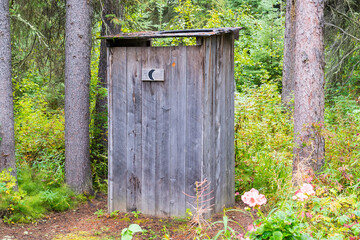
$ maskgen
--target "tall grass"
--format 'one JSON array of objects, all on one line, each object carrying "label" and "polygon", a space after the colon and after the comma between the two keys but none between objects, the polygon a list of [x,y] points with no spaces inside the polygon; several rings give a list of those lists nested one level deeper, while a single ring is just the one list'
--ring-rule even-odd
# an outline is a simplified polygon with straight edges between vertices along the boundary
[{"label": "tall grass", "polygon": [[292,156],[293,140],[293,127],[291,114],[285,111],[281,105],[281,100],[276,83],[268,83],[257,87],[250,88],[248,87],[244,88],[242,93],[238,93],[236,97],[235,132],[236,167],[235,166],[236,180],[236,191],[241,193],[251,188],[255,188],[266,194],[270,202],[276,202],[284,195],[291,183]]}]

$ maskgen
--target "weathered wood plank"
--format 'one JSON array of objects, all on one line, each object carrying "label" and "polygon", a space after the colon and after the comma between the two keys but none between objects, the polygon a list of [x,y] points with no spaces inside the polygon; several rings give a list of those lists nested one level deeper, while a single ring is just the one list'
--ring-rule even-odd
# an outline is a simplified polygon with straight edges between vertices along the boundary
[{"label": "weathered wood plank", "polygon": [[153,82],[153,84],[156,89],[157,94],[156,117],[156,189],[155,196],[156,194],[156,216],[169,216],[169,200],[170,198],[169,193],[170,181],[169,177],[170,165],[169,161],[170,157],[170,119],[169,86],[170,79],[167,77],[170,70],[170,55],[171,49],[166,47],[159,47],[157,48],[152,48],[151,52],[152,60],[152,68],[161,68],[165,70],[165,76],[166,78],[164,82]]},{"label": "weathered wood plank", "polygon": [[[143,82],[142,85],[142,154],[142,198],[141,211],[146,214],[155,215],[156,211],[155,204],[156,198],[155,194],[156,182],[156,117],[156,90],[152,82]],[[142,67],[147,68],[151,67],[151,48],[142,48]]]},{"label": "weathered wood plank", "polygon": [[225,156],[226,152],[225,149],[226,135],[225,116],[226,112],[225,97],[225,73],[226,67],[224,62],[225,60],[223,55],[224,47],[224,41],[223,36],[217,36],[216,53],[217,54],[216,61],[216,67],[215,100],[216,104],[215,117],[216,159],[216,175],[216,203],[215,212],[220,212],[225,205],[224,199],[226,198],[225,193],[226,195],[226,161]]},{"label": "weathered wood plank", "polygon": [[[195,195],[194,186],[195,181],[201,181],[201,167],[203,159],[203,134],[202,130],[203,122],[202,108],[203,88],[203,69],[204,64],[203,53],[203,48],[200,46],[187,47],[187,64],[186,69],[187,77],[186,75],[187,85],[187,105],[186,140],[187,147],[186,145],[185,186],[186,194],[194,196]],[[193,204],[193,199],[187,196],[186,199],[187,203],[192,202]],[[189,203],[186,208],[190,208]]]},{"label": "weathered wood plank", "polygon": [[110,126],[110,138],[111,143],[109,152],[111,156],[110,160],[109,177],[109,193],[111,201],[110,207],[110,211],[118,210],[122,211],[126,211],[126,179],[127,157],[126,145],[127,137],[127,121],[125,112],[127,103],[126,94],[126,66],[127,68],[126,52],[126,48],[112,48],[113,53],[111,59],[111,65],[110,76],[111,79],[110,84],[110,99],[109,104],[110,112],[112,112]]},{"label": "weathered wood plank", "polygon": [[225,41],[226,51],[223,52],[227,55],[227,60],[226,67],[227,65],[226,74],[226,87],[227,85],[226,96],[227,102],[226,106],[227,114],[226,112],[227,122],[227,146],[226,150],[227,154],[227,187],[228,197],[226,203],[226,207],[234,206],[235,202],[234,192],[235,188],[235,176],[234,137],[234,94],[235,90],[234,73],[234,33],[224,35]]},{"label": "weathered wood plank", "polygon": [[[114,53],[109,55],[109,99],[109,210],[133,211],[138,210],[146,214],[161,216],[181,216],[194,200],[183,193],[194,196],[194,182],[207,178],[210,183],[210,191],[215,191],[204,199],[214,197],[208,204],[216,204],[214,211],[219,212],[225,206],[231,206],[234,201],[234,134],[233,129],[234,123],[233,44],[233,35],[204,38],[203,46],[155,48],[145,47],[110,48]],[[142,68],[163,68],[165,72],[165,82],[142,82],[140,78]]]},{"label": "weathered wood plank", "polygon": [[213,61],[215,53],[212,48],[212,42],[211,38],[206,38],[204,46],[205,47],[204,80],[204,96],[203,107],[204,111],[203,116],[204,121],[203,124],[203,151],[204,159],[202,164],[203,172],[203,178],[208,180],[210,187],[209,191],[214,191],[203,199],[206,200],[207,207],[215,203],[214,195],[215,189],[215,182],[213,179],[215,174],[214,167],[214,158],[215,154],[214,139],[214,130],[213,107],[214,103],[215,105],[213,94],[214,83],[213,70]]},{"label": "weathered wood plank", "polygon": [[142,53],[140,48],[135,48],[129,47],[127,50],[127,56],[126,58],[128,63],[127,72],[127,87],[126,91],[127,95],[127,113],[126,111],[127,119],[127,211],[137,211],[140,206],[141,192],[141,136],[141,64],[141,55]]},{"label": "weathered wood plank", "polygon": [[115,169],[113,165],[113,147],[114,149],[113,142],[113,118],[114,120],[112,109],[113,97],[112,84],[113,86],[112,81],[111,72],[112,66],[111,62],[112,62],[113,53],[112,49],[108,48],[107,49],[107,72],[108,96],[108,197],[107,201],[108,205],[108,212],[110,212],[114,211],[113,202],[114,202],[113,189],[113,173]]},{"label": "weathered wood plank", "polygon": [[170,189],[169,193],[170,195],[170,216],[184,216],[186,211],[185,202],[185,165],[186,155],[184,150],[186,149],[186,129],[187,107],[186,100],[187,96],[186,85],[186,71],[187,73],[186,64],[187,61],[186,56],[187,47],[171,47],[171,69],[169,78],[171,79],[169,89],[171,114],[170,117]]}]

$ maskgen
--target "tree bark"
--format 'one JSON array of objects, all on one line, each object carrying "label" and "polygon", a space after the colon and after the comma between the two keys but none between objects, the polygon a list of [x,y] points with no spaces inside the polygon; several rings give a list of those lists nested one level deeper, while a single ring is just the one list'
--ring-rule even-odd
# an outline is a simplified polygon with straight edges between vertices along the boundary
[{"label": "tree bark", "polygon": [[295,21],[296,21],[295,16],[295,0],[287,0],[285,22],[284,48],[283,70],[282,89],[282,104],[289,107],[294,96],[294,74],[295,54],[294,50],[296,46],[295,38],[296,34]]},{"label": "tree bark", "polygon": [[304,177],[321,169],[324,163],[324,155],[325,141],[321,134],[321,129],[324,123],[324,41],[323,36],[324,22],[323,18],[324,14],[324,0],[315,0],[311,1],[301,0],[297,0],[295,13],[296,15],[296,35],[295,39],[296,43],[295,54],[295,97],[294,120],[295,145],[294,150],[293,173],[293,179],[295,183],[301,183]]},{"label": "tree bark", "polygon": [[91,10],[90,1],[86,0],[67,0],[66,7],[66,35],[65,58],[65,155],[66,159],[65,164],[66,182],[76,193],[92,193],[92,178],[90,162],[89,143],[89,124],[90,120],[89,107],[90,64],[91,58]]},{"label": "tree bark", "polygon": [[[94,139],[95,142],[94,147],[100,150],[100,152],[107,152],[107,127],[106,129],[107,121],[107,97],[98,94],[96,97],[95,114],[94,124],[96,128]],[[104,0],[102,8],[102,24],[101,35],[116,34],[121,32],[121,25],[115,25],[107,15],[111,14],[115,14],[117,16],[121,16],[121,3],[117,0]],[[101,40],[100,52],[98,72],[99,87],[107,88],[107,51],[106,44],[105,40]]]},{"label": "tree bark", "polygon": [[16,177],[15,147],[14,128],[13,98],[12,88],[11,57],[11,43],[10,28],[9,5],[9,0],[0,0],[0,172],[6,168],[12,168],[12,174]]}]

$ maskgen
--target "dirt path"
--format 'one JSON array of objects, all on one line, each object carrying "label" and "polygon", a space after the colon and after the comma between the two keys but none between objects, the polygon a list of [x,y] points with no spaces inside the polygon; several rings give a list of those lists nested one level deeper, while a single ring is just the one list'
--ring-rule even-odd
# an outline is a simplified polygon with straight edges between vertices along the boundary
[{"label": "dirt path", "polygon": [[[169,239],[189,239],[189,235],[192,232],[187,221],[182,219],[159,218],[155,218],[134,214],[120,214],[113,216],[106,214],[106,195],[102,195],[88,202],[81,204],[78,208],[61,213],[52,213],[45,219],[40,220],[36,223],[32,224],[18,225],[6,225],[0,221],[0,240],[27,239],[41,240],[56,239],[120,239],[121,231],[132,223],[136,223],[142,227],[146,232],[140,236],[139,234],[133,239],[161,239],[165,236],[169,236]],[[250,217],[237,211],[227,213],[228,218],[235,221],[245,227],[249,225],[252,221]],[[222,229],[222,225],[218,224],[207,232],[211,235],[218,230]],[[222,220],[223,214],[217,214],[212,217],[211,222]],[[244,206],[237,204],[236,209],[243,209]],[[232,225],[236,229],[240,229],[240,226]],[[104,215],[96,216],[101,215],[101,208]],[[96,210],[99,214],[95,215]]]}]

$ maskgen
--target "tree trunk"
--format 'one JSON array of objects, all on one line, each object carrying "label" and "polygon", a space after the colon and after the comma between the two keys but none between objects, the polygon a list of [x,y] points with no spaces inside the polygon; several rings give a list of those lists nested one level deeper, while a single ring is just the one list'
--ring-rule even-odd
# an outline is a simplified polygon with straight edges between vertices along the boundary
[{"label": "tree trunk", "polygon": [[[98,149],[101,152],[107,152],[107,127],[106,129],[107,121],[107,97],[99,94],[96,96],[95,115],[94,124],[96,128],[93,147]],[[103,19],[101,34],[102,36],[110,34],[118,34],[121,30],[121,25],[115,25],[107,15],[113,14],[119,17],[121,12],[120,9],[121,5],[118,0],[104,0],[102,8],[102,21]],[[105,40],[102,40],[100,48],[99,67],[98,71],[99,87],[107,88],[107,55],[106,44]]]},{"label": "tree trunk", "polygon": [[89,149],[89,95],[90,73],[91,49],[91,10],[90,1],[86,0],[67,0],[66,5],[66,35],[65,58],[65,152],[66,160],[65,164],[66,178],[66,182],[76,193],[92,193],[92,180]]},{"label": "tree trunk", "polygon": [[294,96],[294,74],[295,54],[294,50],[296,46],[295,45],[295,37],[296,33],[295,24],[296,19],[295,18],[295,0],[287,0],[286,10],[285,25],[284,48],[283,70],[282,89],[282,104],[289,107]]},{"label": "tree trunk", "polygon": [[15,151],[14,125],[13,102],[11,67],[11,45],[10,28],[9,5],[9,0],[0,0],[0,171],[6,168],[12,168],[12,173],[16,178]]},{"label": "tree trunk", "polygon": [[321,131],[324,121],[324,47],[323,35],[324,23],[323,17],[324,13],[324,0],[315,0],[311,1],[301,0],[296,0],[296,35],[295,39],[296,43],[295,54],[295,97],[294,120],[295,145],[294,149],[293,176],[294,183],[301,183],[303,179],[314,171],[320,170],[324,163],[324,150],[325,144],[324,139],[321,135]]}]

